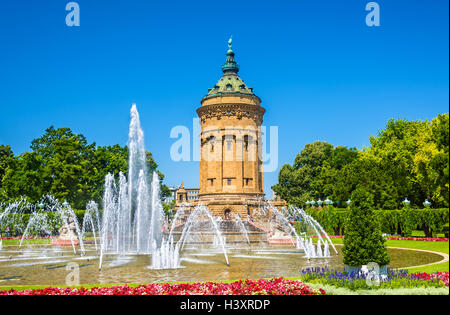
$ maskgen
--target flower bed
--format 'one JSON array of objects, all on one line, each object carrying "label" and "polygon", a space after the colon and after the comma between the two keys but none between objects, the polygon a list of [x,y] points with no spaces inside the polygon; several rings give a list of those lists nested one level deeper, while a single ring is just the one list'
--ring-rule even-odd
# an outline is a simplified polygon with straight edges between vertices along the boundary
[{"label": "flower bed", "polygon": [[[53,238],[50,236],[37,236],[39,237],[31,236],[27,236],[23,239],[48,239]],[[4,236],[6,237],[1,237],[2,240],[11,240],[22,239],[22,236],[7,236],[9,237]]]},{"label": "flower bed", "polygon": [[302,270],[300,277],[302,281],[314,283],[328,284],[338,287],[344,287],[352,290],[365,289],[372,289],[387,288],[391,289],[398,288],[436,287],[449,286],[449,272],[442,272],[434,274],[420,273],[410,273],[406,270],[396,270],[388,269],[388,272],[386,276],[381,276],[378,283],[371,278],[368,279],[368,275],[363,273],[346,273],[345,271],[333,270],[325,268],[309,268]]},{"label": "flower bed", "polygon": [[[441,237],[437,238],[425,237],[409,237],[391,236],[387,236],[386,239],[391,240],[401,240],[420,241],[439,241],[448,242],[449,240],[449,238],[445,238]],[[344,235],[329,235],[330,238],[344,238]],[[313,237],[317,237],[317,235],[310,235]],[[326,235],[321,235],[322,238],[326,237],[324,236]]]},{"label": "flower bed", "polygon": [[387,237],[387,239],[392,240],[402,240],[421,241],[441,241],[448,242],[449,240],[449,238],[437,238],[419,237],[401,237],[389,236],[391,237]]},{"label": "flower bed", "polygon": [[43,289],[36,289],[19,291],[15,290],[4,291],[0,291],[0,295],[325,295],[326,292],[322,289],[315,290],[299,281],[289,280],[281,278],[274,278],[269,280],[240,280],[232,283],[210,282],[205,282],[174,284],[150,284],[133,287],[126,285],[107,287],[81,288],[77,289],[73,288],[60,288],[50,287]]},{"label": "flower bed", "polygon": [[411,274],[411,277],[414,279],[420,279],[430,281],[436,280],[437,279],[441,281],[445,284],[444,285],[448,287],[449,285],[449,272],[438,272],[436,273],[429,274],[427,273],[419,273]]}]

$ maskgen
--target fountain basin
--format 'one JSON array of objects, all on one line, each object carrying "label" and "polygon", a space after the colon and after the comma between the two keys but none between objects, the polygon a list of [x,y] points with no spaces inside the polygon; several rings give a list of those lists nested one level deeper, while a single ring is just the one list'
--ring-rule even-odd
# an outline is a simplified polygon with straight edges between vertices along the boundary
[{"label": "fountain basin", "polygon": [[295,246],[296,242],[295,239],[291,238],[268,238],[267,242],[268,242],[269,245],[288,245]]},{"label": "fountain basin", "polygon": [[72,240],[56,239],[52,239],[51,244],[53,246],[72,246],[72,243],[75,246],[79,245],[79,241],[77,240]]}]

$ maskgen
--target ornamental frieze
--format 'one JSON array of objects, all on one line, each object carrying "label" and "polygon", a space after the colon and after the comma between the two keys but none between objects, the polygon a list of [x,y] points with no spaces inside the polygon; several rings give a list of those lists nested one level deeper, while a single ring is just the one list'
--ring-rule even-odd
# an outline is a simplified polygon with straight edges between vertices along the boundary
[{"label": "ornamental frieze", "polygon": [[235,117],[240,121],[243,117],[254,120],[258,125],[262,124],[263,117],[265,110],[263,107],[255,105],[243,104],[216,104],[214,105],[206,105],[201,107],[197,109],[197,113],[203,124],[207,119],[216,118],[219,120],[223,117]]}]

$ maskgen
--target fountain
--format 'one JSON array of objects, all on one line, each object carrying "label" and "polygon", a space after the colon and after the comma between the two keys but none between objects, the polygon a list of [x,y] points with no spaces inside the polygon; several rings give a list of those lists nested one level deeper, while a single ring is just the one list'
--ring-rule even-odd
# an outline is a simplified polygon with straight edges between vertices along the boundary
[{"label": "fountain", "polygon": [[172,237],[165,241],[163,240],[160,248],[155,248],[152,254],[152,261],[150,269],[175,269],[181,267],[180,262],[179,247],[180,243],[178,242],[175,246]]},{"label": "fountain", "polygon": [[[54,232],[55,227],[59,227],[59,237],[52,240],[52,245],[72,245],[74,253],[76,253],[75,245],[79,245],[83,256],[85,251],[83,241],[79,236],[80,230],[77,218],[73,210],[67,202],[60,204],[57,199],[49,195],[45,195],[40,201],[37,206],[28,202],[23,198],[15,202],[10,203],[0,215],[0,230],[8,229],[12,233],[13,229],[15,234],[21,234],[21,239],[19,245],[20,249],[25,238],[32,237],[40,237],[45,236],[50,237]],[[25,225],[23,213],[29,213],[28,221]]]},{"label": "fountain", "polygon": [[21,198],[18,200],[13,202],[6,205],[3,204],[4,210],[0,214],[0,230],[8,229],[11,234],[15,234],[23,232],[26,227],[22,219],[22,214],[28,212],[32,212],[35,206],[27,202],[25,198]]},{"label": "fountain", "polygon": [[128,181],[123,173],[119,173],[118,184],[112,174],[108,174],[105,179],[105,185],[103,201],[103,221],[101,231],[99,270],[102,266],[103,256],[107,253],[124,254],[128,253],[141,254],[149,254],[162,246],[162,234],[163,212],[160,197],[160,187],[159,178],[156,172],[152,173],[151,188],[148,183],[148,174],[146,162],[146,153],[144,145],[144,134],[141,127],[136,105],[133,105],[130,112],[131,118],[129,128],[129,158]]},{"label": "fountain", "polygon": [[[216,245],[220,247],[226,260],[226,264],[229,265],[229,262],[225,246],[225,240],[221,232],[215,219],[206,206],[200,204],[196,206],[190,215],[181,232],[176,233],[179,238],[177,242],[181,244],[180,249],[182,250],[187,243],[194,244],[213,243],[215,238]],[[173,235],[175,235],[174,231]]]},{"label": "fountain", "polygon": [[41,211],[36,211],[31,214],[26,228],[22,236],[19,246],[19,249],[22,245],[23,241],[25,237],[31,235],[31,234],[38,235],[42,235],[42,234],[50,236],[52,231],[51,232],[51,227],[49,223],[49,218],[48,220],[47,212]]},{"label": "fountain", "polygon": [[[301,209],[295,207],[279,210],[260,197],[255,201],[259,208],[244,220],[237,213],[225,219],[214,217],[206,205],[198,204],[187,204],[178,209],[169,225],[164,220],[163,209],[160,197],[160,182],[157,173],[149,174],[146,163],[146,153],[144,145],[144,136],[136,106],[130,109],[129,140],[129,168],[127,174],[108,174],[105,178],[101,216],[96,202],[91,201],[86,206],[81,230],[74,212],[67,202],[61,204],[55,199],[46,196],[45,207],[37,208],[23,200],[0,207],[4,209],[0,214],[0,229],[6,226],[12,226],[23,234],[21,242],[29,235],[55,235],[55,228],[59,227],[60,236],[51,242],[55,244],[72,246],[73,254],[80,248],[82,256],[75,258],[63,258],[70,250],[63,247],[50,251],[36,247],[36,253],[44,253],[37,258],[50,262],[45,265],[48,270],[59,267],[51,264],[63,263],[70,259],[83,259],[96,261],[85,265],[87,269],[92,265],[101,270],[104,262],[116,257],[108,266],[118,267],[130,263],[134,265],[116,271],[110,270],[97,275],[98,280],[113,282],[121,278],[109,278],[111,274],[120,276],[123,270],[134,270],[145,263],[146,274],[168,276],[163,270],[185,268],[176,273],[196,277],[204,269],[213,274],[217,271],[217,264],[227,265],[232,270],[246,270],[258,276],[270,276],[293,266],[312,263],[310,258],[323,258],[336,259],[330,256],[329,244],[336,251],[330,239],[321,226]],[[22,256],[14,260],[16,265],[35,265],[39,262],[21,263]],[[24,212],[31,213],[27,225],[22,222]],[[291,223],[294,216],[299,225],[297,231]],[[93,256],[83,257],[88,250]],[[315,245],[312,240],[315,235],[318,241]],[[131,274],[132,280],[141,281]],[[85,248],[83,239],[88,237]],[[295,247],[287,250],[286,245]],[[283,265],[285,258],[289,263]],[[297,272],[297,266],[291,272]],[[29,259],[36,259],[32,254]]]},{"label": "fountain", "polygon": [[100,220],[99,216],[98,205],[93,201],[91,201],[87,204],[85,214],[83,218],[82,230],[81,234],[81,238],[85,238],[87,231],[92,232],[93,236],[96,251],[98,249],[97,242],[96,232],[97,230],[97,234],[100,230]]},{"label": "fountain", "polygon": [[[71,245],[73,249],[74,253],[76,253],[75,245],[79,245],[81,251],[81,255],[85,255],[85,249],[81,231],[77,218],[73,210],[68,202],[66,201],[61,205],[56,199],[54,202],[55,208],[53,220],[56,220],[56,225],[60,226],[58,231],[59,235],[56,239],[52,239],[52,245],[57,246]],[[42,229],[42,226],[38,227]]]},{"label": "fountain", "polygon": [[249,238],[247,229],[240,216],[238,215],[240,214],[235,214],[234,217],[236,222],[237,222],[239,229],[240,232],[244,237],[248,245],[249,244],[250,246],[250,240]]},{"label": "fountain", "polygon": [[[301,222],[303,227],[308,233],[317,235],[319,241],[320,241],[328,246],[330,243],[337,255],[337,251],[334,245],[328,235],[319,223],[302,209],[294,206],[290,206],[289,211],[295,215]],[[324,236],[327,242],[325,243],[322,236]]]}]

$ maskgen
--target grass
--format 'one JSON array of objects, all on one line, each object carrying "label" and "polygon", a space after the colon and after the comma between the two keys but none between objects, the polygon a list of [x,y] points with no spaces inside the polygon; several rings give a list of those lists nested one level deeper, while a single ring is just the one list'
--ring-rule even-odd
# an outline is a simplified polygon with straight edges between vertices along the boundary
[{"label": "grass", "polygon": [[[425,233],[423,231],[419,230],[414,230],[413,232],[412,230],[412,235],[410,236],[415,237],[425,237]],[[443,233],[437,233],[437,234],[433,236],[436,237],[445,237],[445,234]]]},{"label": "grass", "polygon": [[443,262],[445,263],[436,264],[427,266],[410,268],[407,270],[411,273],[424,272],[428,273],[445,272],[449,272],[449,262]]},{"label": "grass", "polygon": [[[51,244],[51,239],[24,239],[22,245],[44,245]],[[3,239],[2,242],[3,246],[20,245],[21,239]]]},{"label": "grass", "polygon": [[[414,249],[434,251],[449,254],[449,242],[439,241],[423,241],[401,240],[386,240],[386,246],[391,247],[397,247],[401,248]],[[409,268],[408,271],[412,273],[422,272],[426,272],[428,273],[449,271],[449,262],[445,262],[443,263],[427,266],[413,268]],[[343,244],[343,238],[331,238],[332,242],[336,245]],[[316,239],[312,241],[317,241]]]},{"label": "grass", "polygon": [[[427,241],[393,240],[386,240],[386,246],[391,247],[396,247],[413,249],[417,249],[435,251],[444,253],[449,254],[449,242],[437,241],[435,242],[431,241]],[[344,240],[343,238],[331,238],[332,242],[335,244],[343,244]]]}]

